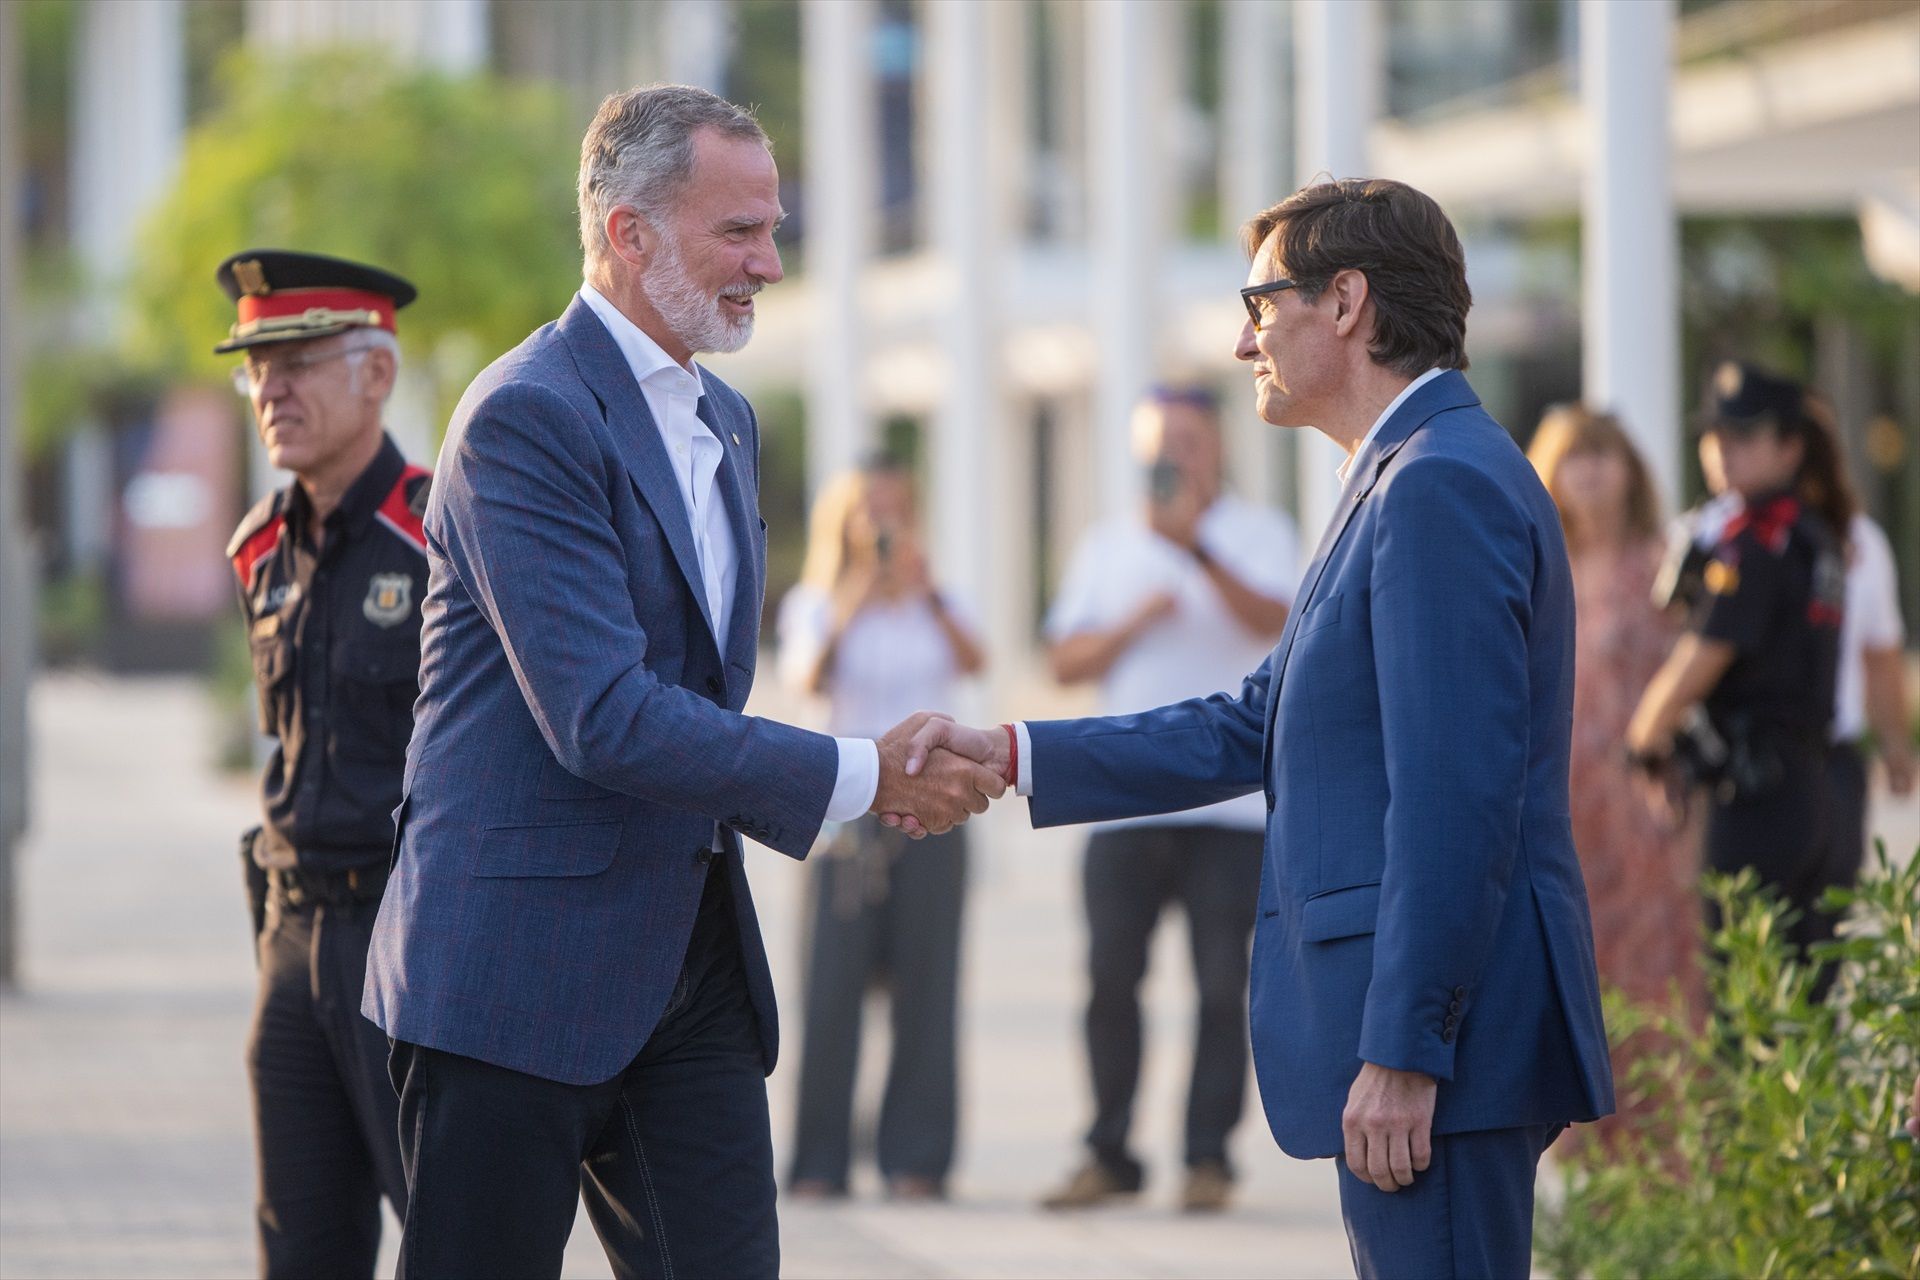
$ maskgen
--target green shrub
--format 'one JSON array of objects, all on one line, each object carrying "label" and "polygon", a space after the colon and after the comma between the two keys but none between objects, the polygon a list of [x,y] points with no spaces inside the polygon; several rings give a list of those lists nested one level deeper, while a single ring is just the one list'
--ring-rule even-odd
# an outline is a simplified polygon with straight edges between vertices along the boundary
[{"label": "green shrub", "polygon": [[1622,1090],[1663,1100],[1611,1150],[1585,1143],[1564,1164],[1565,1200],[1541,1211],[1538,1234],[1541,1265],[1561,1277],[1687,1277],[1920,1276],[1920,1153],[1902,1125],[1920,1058],[1920,855],[1895,868],[1880,845],[1871,871],[1855,891],[1830,891],[1826,905],[1850,910],[1842,938],[1815,951],[1839,967],[1839,977],[1824,1004],[1810,1000],[1814,970],[1791,956],[1782,935],[1787,912],[1757,889],[1752,871],[1707,883],[1724,923],[1710,938],[1710,1009],[1700,1026],[1610,1000],[1608,1024],[1616,1042],[1644,1028],[1656,1029],[1665,1047],[1637,1062]]}]

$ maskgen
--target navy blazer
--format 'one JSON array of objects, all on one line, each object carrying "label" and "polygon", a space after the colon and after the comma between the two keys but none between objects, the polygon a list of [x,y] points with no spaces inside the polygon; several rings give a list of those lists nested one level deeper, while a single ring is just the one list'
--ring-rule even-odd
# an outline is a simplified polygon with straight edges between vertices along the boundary
[{"label": "navy blazer", "polygon": [[[758,425],[746,401],[704,368],[700,414],[726,450],[716,480],[741,554],[729,636],[714,636],[685,504],[663,442],[627,362],[603,324],[577,296],[565,314],[495,362],[469,386],[451,420],[425,517],[430,579],[423,614],[420,692],[396,825],[394,864],[369,950],[363,1012],[393,1037],[568,1083],[608,1080],[642,1048],[673,991],[710,863],[715,822],[803,858],[821,825],[838,773],[832,738],[741,714],[753,681],[765,575],[765,525],[758,517]],[[736,838],[729,833],[723,858],[734,885],[746,971],[770,1071],[779,1039],[771,983]]]},{"label": "navy blazer", "polygon": [[1556,510],[1529,462],[1454,370],[1414,391],[1359,454],[1276,649],[1240,690],[1130,716],[1031,724],[1032,818],[1037,825],[1086,822],[1183,809],[1266,788],[1269,816],[1250,988],[1252,1046],[1267,1119],[1280,1147],[1303,1159],[1342,1152],[1341,1112],[1362,1060],[1438,1078],[1436,1134],[1598,1118],[1614,1105],[1585,891],[1572,840],[1568,797],[1575,611],[1567,555]]}]

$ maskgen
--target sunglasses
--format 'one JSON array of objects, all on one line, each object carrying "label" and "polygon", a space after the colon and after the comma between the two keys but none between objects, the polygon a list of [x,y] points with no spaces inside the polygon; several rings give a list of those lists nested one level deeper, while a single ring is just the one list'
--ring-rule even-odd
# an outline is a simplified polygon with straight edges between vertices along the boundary
[{"label": "sunglasses", "polygon": [[1254,330],[1257,334],[1262,331],[1262,320],[1261,307],[1256,300],[1262,296],[1300,287],[1298,282],[1286,279],[1281,279],[1262,284],[1246,286],[1239,290]]}]

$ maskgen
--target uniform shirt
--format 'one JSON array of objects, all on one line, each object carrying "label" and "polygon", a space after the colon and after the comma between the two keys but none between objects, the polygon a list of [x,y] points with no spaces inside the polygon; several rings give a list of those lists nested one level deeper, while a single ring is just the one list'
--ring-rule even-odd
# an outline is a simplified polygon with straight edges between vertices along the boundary
[{"label": "uniform shirt", "polygon": [[[1239,621],[1195,557],[1137,520],[1124,518],[1096,526],[1079,546],[1045,624],[1049,641],[1121,625],[1157,592],[1170,592],[1179,600],[1176,612],[1147,630],[1115,660],[1101,682],[1101,714],[1128,714],[1237,688],[1267,658],[1276,637],[1251,632]],[[1225,494],[1202,515],[1196,532],[1202,548],[1243,584],[1265,596],[1291,602],[1298,580],[1298,542],[1293,523],[1284,515]],[[1102,824],[1106,827],[1200,824],[1262,831],[1267,815],[1258,792],[1211,806]]]},{"label": "uniform shirt", "polygon": [[[689,521],[702,580],[700,585],[723,657],[737,588],[738,548],[715,477],[726,448],[697,413],[704,391],[697,365],[682,366],[590,284],[582,284],[579,295],[607,329],[626,360],[666,446]],[[838,774],[825,816],[827,821],[848,821],[867,813],[878,790],[879,768],[877,747],[871,740],[838,738]],[[716,823],[715,849],[721,837]]]},{"label": "uniform shirt", "polygon": [[324,545],[316,552],[309,535],[313,508],[297,482],[266,497],[245,517],[229,548],[250,643],[261,730],[277,740],[261,785],[266,838],[255,845],[262,866],[334,872],[384,862],[390,854],[418,683],[421,606],[428,576],[422,521],[430,478],[425,469],[408,466],[390,437],[325,522]]},{"label": "uniform shirt", "polygon": [[[931,603],[924,598],[871,602],[854,616],[840,637],[826,684],[830,734],[876,738],[922,709],[955,706],[959,673],[951,643]],[[832,631],[833,603],[830,593],[803,582],[789,591],[779,612],[780,674],[789,687],[803,693]],[[970,612],[943,595],[946,606],[962,629],[977,634]]]},{"label": "uniform shirt", "polygon": [[1750,502],[1729,522],[1704,573],[1705,593],[1692,617],[1691,628],[1704,638],[1731,644],[1737,656],[1706,700],[1707,715],[1721,735],[1735,735],[1743,728],[1765,735],[1823,744],[1832,718],[1845,587],[1845,568],[1834,540],[1818,518],[1802,510],[1796,498],[1781,495]]},{"label": "uniform shirt", "polygon": [[1857,512],[1850,524],[1844,614],[1840,636],[1840,654],[1832,735],[1835,742],[1855,742],[1863,736],[1867,728],[1863,652],[1899,649],[1906,639],[1899,606],[1897,572],[1893,551],[1883,530],[1866,514]]}]

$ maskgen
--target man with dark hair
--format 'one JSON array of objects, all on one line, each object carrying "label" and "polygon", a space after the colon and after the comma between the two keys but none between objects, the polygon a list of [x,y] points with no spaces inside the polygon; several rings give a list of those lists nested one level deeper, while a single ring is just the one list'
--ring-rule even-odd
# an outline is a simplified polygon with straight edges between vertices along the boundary
[{"label": "man with dark hair", "polygon": [[[1286,620],[1299,565],[1293,522],[1223,490],[1224,449],[1216,398],[1203,386],[1157,387],[1135,410],[1132,442],[1148,483],[1140,514],[1099,524],[1084,536],[1046,621],[1054,678],[1066,684],[1098,680],[1104,713],[1122,714],[1231,688],[1264,657]],[[1233,1176],[1226,1145],[1243,1109],[1247,1063],[1245,1016],[1248,947],[1260,870],[1264,811],[1250,795],[1197,810],[1101,824],[1089,835],[1083,870],[1090,989],[1084,1028],[1094,1107],[1085,1163],[1041,1202],[1051,1210],[1088,1208],[1140,1191],[1146,1171],[1128,1141],[1144,1043],[1138,991],[1161,913],[1176,904],[1186,918],[1198,1003],[1184,1139],[1186,1178],[1179,1203],[1188,1212],[1222,1211],[1230,1201]]]},{"label": "man with dark hair", "polygon": [[1534,469],[1461,377],[1468,292],[1454,230],[1432,200],[1401,183],[1357,179],[1308,188],[1255,218],[1238,356],[1252,365],[1260,415],[1275,427],[1316,427],[1346,451],[1341,499],[1310,563],[1279,645],[1238,690],[1134,715],[970,730],[936,718],[916,733],[915,747],[955,747],[1014,778],[1038,825],[1097,821],[1213,803],[1264,788],[1268,819],[1251,976],[1251,1026],[1256,1072],[1271,1129],[1283,1149],[1302,1158],[1343,1157],[1338,1181],[1355,1264],[1361,1276],[1527,1276],[1530,1267],[1533,1181],[1539,1157],[1565,1124],[1610,1112],[1613,1096],[1585,896],[1568,818],[1573,596],[1559,518]]}]

